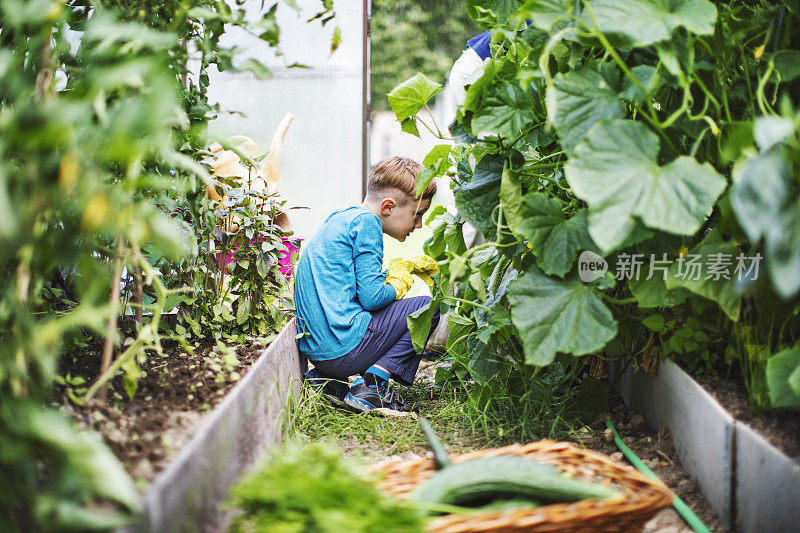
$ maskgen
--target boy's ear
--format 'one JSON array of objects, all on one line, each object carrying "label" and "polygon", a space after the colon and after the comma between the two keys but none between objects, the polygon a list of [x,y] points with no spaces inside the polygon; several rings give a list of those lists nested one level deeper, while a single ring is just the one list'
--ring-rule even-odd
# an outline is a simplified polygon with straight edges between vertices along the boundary
[{"label": "boy's ear", "polygon": [[388,197],[382,200],[380,206],[381,210],[381,214],[385,216],[389,216],[393,210],[396,205],[396,201],[392,198]]}]

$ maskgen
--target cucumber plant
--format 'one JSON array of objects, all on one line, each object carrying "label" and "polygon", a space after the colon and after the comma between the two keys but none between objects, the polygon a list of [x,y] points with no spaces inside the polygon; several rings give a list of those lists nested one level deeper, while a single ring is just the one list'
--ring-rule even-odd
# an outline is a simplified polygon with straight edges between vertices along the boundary
[{"label": "cucumber plant", "polygon": [[[800,3],[690,0],[678,4],[645,0],[469,0],[466,5],[477,23],[492,32],[492,55],[479,79],[469,86],[448,136],[416,115],[442,87],[420,73],[397,87],[387,96],[404,130],[414,135],[421,125],[453,145],[434,148],[426,159],[419,186],[441,175],[450,175],[458,215],[440,212],[433,218],[434,234],[426,249],[441,262],[442,274],[434,303],[450,306],[448,348],[478,384],[506,375],[504,369],[536,376],[586,355],[634,354],[645,350],[652,333],[647,321],[693,301],[713,302],[717,338],[734,337],[735,354],[752,391],[768,384],[775,405],[800,405],[795,350],[755,360],[742,347],[755,339],[771,353],[797,346],[800,281],[800,201],[798,182],[800,163]],[[723,360],[728,343],[709,346],[704,332],[682,342],[686,327],[673,326],[661,349],[701,357],[707,348],[720,349],[712,356]],[[488,243],[467,250],[458,233],[466,221],[482,233]],[[410,320],[412,331],[424,331],[428,310]],[[750,397],[757,408],[770,405],[763,394]],[[608,269],[592,276],[590,264]]]}]

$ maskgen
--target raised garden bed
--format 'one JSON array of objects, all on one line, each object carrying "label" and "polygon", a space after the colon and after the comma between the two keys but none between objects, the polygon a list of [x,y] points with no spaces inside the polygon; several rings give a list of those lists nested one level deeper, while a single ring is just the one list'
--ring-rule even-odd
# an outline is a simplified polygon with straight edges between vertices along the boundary
[{"label": "raised garden bed", "polygon": [[672,434],[677,452],[686,471],[694,477],[725,526],[744,533],[767,531],[778,532],[795,531],[800,519],[800,464],[776,447],[746,424],[738,420],[722,407],[718,401],[671,360],[664,360],[660,366],[658,377],[629,369],[620,375],[621,367],[612,369],[612,374],[619,377],[618,388],[627,406],[642,413],[650,426],[656,429],[667,427]]},{"label": "raised garden bed", "polygon": [[270,448],[281,441],[285,409],[291,397],[299,391],[300,359],[296,348],[294,320],[265,348],[241,347],[237,351],[238,364],[232,369],[216,373],[207,365],[215,359],[209,357],[210,347],[200,348],[194,358],[178,350],[163,358],[153,357],[146,362],[147,378],[142,379],[133,401],[119,403],[120,407],[110,407],[94,402],[86,408],[67,408],[82,426],[97,430],[143,489],[143,512],[125,532],[153,532],[191,530],[206,531],[224,531],[230,512],[219,508],[230,486]]},{"label": "raised garden bed", "polygon": [[198,432],[170,462],[166,469],[157,476],[144,495],[144,512],[138,521],[129,531],[149,532],[174,531],[191,528],[201,531],[223,531],[231,512],[220,509],[220,504],[235,481],[269,448],[281,441],[281,425],[289,397],[299,391],[300,362],[295,343],[296,328],[293,321],[287,325],[253,365],[247,374],[206,418]]}]

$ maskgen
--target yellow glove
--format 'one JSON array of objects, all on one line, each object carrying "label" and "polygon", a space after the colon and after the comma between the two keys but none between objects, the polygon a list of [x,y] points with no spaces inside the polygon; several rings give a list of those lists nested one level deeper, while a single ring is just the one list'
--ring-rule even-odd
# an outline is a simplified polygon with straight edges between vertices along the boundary
[{"label": "yellow glove", "polygon": [[396,299],[398,300],[404,297],[413,284],[413,279],[406,261],[399,259],[391,259],[387,274],[386,283],[392,285],[395,289],[397,294]]},{"label": "yellow glove", "polygon": [[434,259],[426,255],[418,255],[405,261],[410,273],[416,275],[429,286],[433,285],[432,275],[440,273],[438,265]]}]

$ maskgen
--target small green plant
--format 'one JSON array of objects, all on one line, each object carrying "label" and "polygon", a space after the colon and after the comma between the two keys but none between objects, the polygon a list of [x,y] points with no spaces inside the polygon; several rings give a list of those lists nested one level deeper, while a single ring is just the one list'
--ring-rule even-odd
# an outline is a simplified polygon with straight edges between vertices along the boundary
[{"label": "small green plant", "polygon": [[423,532],[421,519],[416,511],[380,493],[371,479],[358,469],[344,461],[338,451],[319,443],[278,453],[232,489],[228,505],[243,512],[234,518],[230,531],[240,533],[261,531],[279,533],[338,533],[344,531],[356,533],[370,533],[378,531],[392,533]]}]

